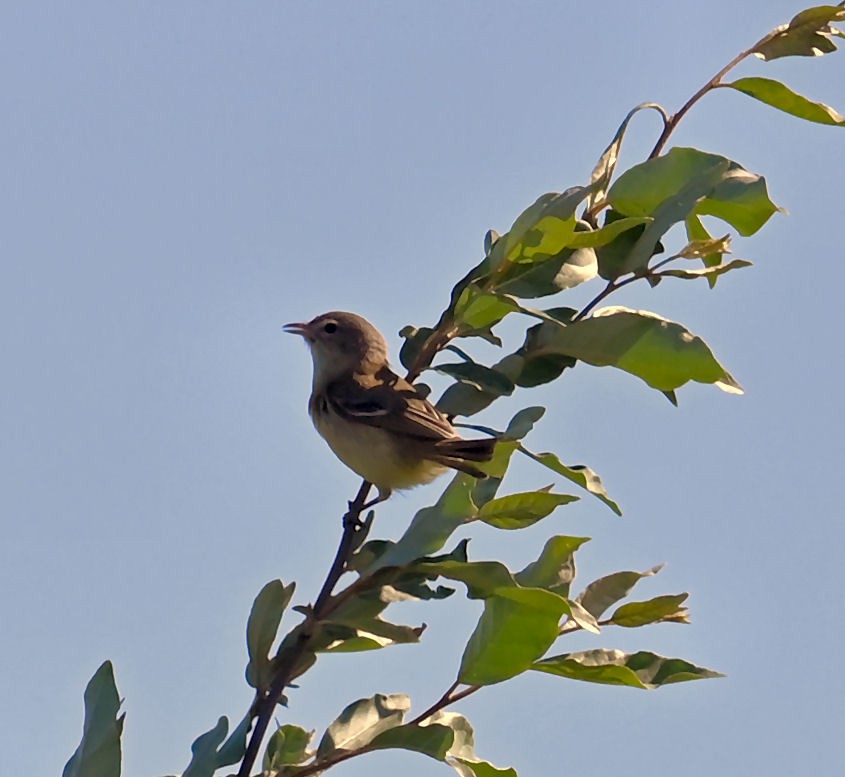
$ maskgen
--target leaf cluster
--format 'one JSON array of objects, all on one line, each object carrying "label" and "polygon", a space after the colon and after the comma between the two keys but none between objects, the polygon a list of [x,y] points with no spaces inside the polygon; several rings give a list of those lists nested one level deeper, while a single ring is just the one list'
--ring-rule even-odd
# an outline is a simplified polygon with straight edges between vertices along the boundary
[{"label": "leaf cluster", "polygon": [[[566,465],[556,453],[531,451],[523,441],[546,411],[529,406],[515,414],[505,429],[461,424],[496,439],[494,457],[484,465],[484,481],[458,472],[435,503],[418,511],[398,541],[371,539],[373,512],[365,514],[369,484],[364,483],[346,515],[338,554],[314,603],[290,607],[296,586],[273,579],[257,595],[248,620],[246,681],[255,691],[255,702],[230,735],[226,717],[194,741],[185,777],[209,777],[222,768],[240,763],[238,777],[251,775],[271,719],[294,683],[323,655],[374,650],[420,641],[426,627],[388,620],[387,610],[398,601],[438,601],[454,595],[459,585],[484,607],[455,664],[455,680],[437,700],[413,717],[407,695],[378,693],[348,704],[319,736],[287,721],[270,734],[261,763],[264,776],[303,777],[380,748],[415,751],[452,767],[462,777],[516,776],[514,769],[496,767],[475,754],[473,729],[466,717],[446,709],[460,699],[530,671],[566,679],[644,689],[721,675],[683,659],[602,647],[576,652],[557,652],[558,641],[575,632],[689,622],[685,592],[631,600],[635,586],[661,569],[612,572],[575,592],[576,554],[590,538],[552,534],[532,562],[515,571],[499,561],[470,559],[467,539],[455,542],[452,535],[480,523],[507,532],[533,526],[580,497],[544,484],[534,490],[500,494],[513,456],[527,456],[545,476],[560,478],[621,515],[596,472],[584,465]],[[447,306],[433,326],[405,326],[400,359],[411,381],[430,370],[451,379],[436,405],[451,418],[473,416],[503,397],[557,380],[579,363],[625,371],[677,403],[676,391],[692,380],[738,394],[743,390],[699,336],[657,313],[599,304],[629,283],[705,279],[712,289],[725,274],[750,265],[746,259],[729,259],[732,237],[755,235],[779,209],[769,196],[765,179],[725,156],[684,146],[663,150],[679,121],[705,94],[728,87],[789,114],[817,123],[844,126],[845,118],[829,106],[805,98],[778,81],[753,75],[727,82],[725,76],[745,59],[817,56],[835,51],[845,4],[808,8],[738,55],[673,114],[651,102],[630,110],[585,183],[540,196],[520,213],[506,232],[487,231],[481,260],[453,287]],[[81,744],[68,763],[62,777],[116,777],[120,772],[120,739],[123,722],[111,664],[105,662],[85,691],[85,719]],[[631,121],[643,110],[656,110],[664,127],[649,157],[617,175],[622,143]],[[509,316],[525,325],[520,346],[487,365],[470,354],[479,339],[503,348],[498,326]],[[538,302],[592,281],[600,288],[582,309]],[[291,610],[301,617],[285,634],[280,627]]]}]

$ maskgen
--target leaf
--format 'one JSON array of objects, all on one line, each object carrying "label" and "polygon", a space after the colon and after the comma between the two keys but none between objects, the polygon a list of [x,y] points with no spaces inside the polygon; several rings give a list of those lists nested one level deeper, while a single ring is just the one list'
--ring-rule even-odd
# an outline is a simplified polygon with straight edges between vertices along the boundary
[{"label": "leaf", "polygon": [[475,363],[460,362],[433,366],[431,369],[437,372],[454,378],[464,383],[468,383],[486,392],[497,395],[510,395],[515,387],[513,383],[508,377],[494,369]]},{"label": "leaf", "polygon": [[462,293],[455,307],[454,313],[455,323],[462,332],[469,333],[490,328],[501,321],[507,314],[518,311],[518,306],[511,301],[492,292],[484,291],[473,285],[469,285]]},{"label": "leaf", "polygon": [[530,264],[515,264],[495,279],[495,287],[498,292],[512,295],[516,297],[532,299],[552,295],[593,279],[597,275],[598,266],[595,251],[586,244],[603,239],[604,235],[599,236],[601,230],[593,232],[574,232],[569,242],[578,247],[567,248],[555,255],[543,260]]},{"label": "leaf", "polygon": [[421,349],[430,336],[435,330],[429,327],[418,328],[410,325],[404,327],[399,331],[399,335],[405,339],[399,354],[400,361],[405,368],[410,370],[414,365]]},{"label": "leaf", "polygon": [[514,576],[516,580],[522,586],[546,589],[565,597],[569,596],[570,585],[575,576],[575,567],[574,554],[590,538],[562,536],[554,536],[547,541],[540,555],[536,561],[532,562]]},{"label": "leaf", "polygon": [[366,571],[367,575],[380,568],[405,565],[412,561],[436,552],[441,549],[453,532],[475,514],[477,509],[470,498],[477,479],[463,473],[457,473],[442,494],[435,505],[419,510],[400,539],[386,550]]},{"label": "leaf", "polygon": [[644,572],[624,571],[611,574],[598,579],[589,584],[576,599],[591,615],[598,619],[612,605],[628,596],[630,592],[641,579],[655,575],[662,569],[663,565],[658,565]]},{"label": "leaf", "polygon": [[357,652],[381,648],[398,644],[417,643],[426,626],[414,627],[391,623],[380,618],[364,619],[357,623],[348,623],[340,622],[333,617],[328,623],[330,628],[337,626],[346,627],[324,647],[320,647],[320,652],[330,653],[347,652]]},{"label": "leaf", "polygon": [[279,770],[288,765],[300,764],[309,758],[312,754],[307,748],[314,734],[313,730],[309,732],[297,725],[285,724],[278,727],[269,739],[263,761],[263,772]]},{"label": "leaf", "polygon": [[98,668],[87,685],[84,694],[84,718],[82,738],[79,745],[63,769],[62,777],[119,777],[121,770],[121,737],[125,715],[116,716],[121,704],[115,683],[113,667],[111,661],[105,661]]},{"label": "leaf", "polygon": [[405,714],[410,708],[410,700],[406,694],[377,694],[372,697],[358,700],[347,706],[338,717],[328,727],[317,748],[317,758],[322,759],[338,750],[349,750],[367,745],[381,733],[402,723]]},{"label": "leaf", "polygon": [[693,279],[704,278],[709,281],[732,270],[752,266],[752,263],[746,260],[737,259],[730,262],[713,267],[708,267],[696,270],[674,269],[667,269],[655,274],[659,277],[665,276],[686,279]]},{"label": "leaf", "polygon": [[241,761],[246,751],[247,743],[247,737],[251,728],[252,722],[252,718],[249,712],[248,712],[222,745],[217,752],[217,768],[223,767],[237,763]]},{"label": "leaf", "polygon": [[[685,224],[687,235],[690,241],[701,243],[714,240],[707,230],[704,226],[699,216],[692,214],[686,219]],[[724,254],[717,251],[700,257],[704,267],[714,267],[718,266],[722,263]],[[706,277],[711,289],[715,286],[718,279],[718,275]]]},{"label": "leaf", "polygon": [[524,344],[516,351],[498,362],[494,368],[506,375],[517,385],[525,387],[532,387],[553,381],[568,367],[574,366],[575,360],[570,357],[547,353],[541,349],[546,337],[560,327],[560,321],[545,321],[527,329]]},{"label": "leaf", "polygon": [[444,762],[454,739],[454,732],[447,726],[435,724],[428,725],[408,724],[392,728],[378,735],[370,744],[371,749],[403,749],[418,752]]},{"label": "leaf", "polygon": [[565,599],[549,591],[535,588],[502,588],[485,600],[485,609],[464,650],[458,677],[460,682],[472,685],[487,685],[503,681],[519,674],[531,667],[532,663],[546,652],[557,637],[560,618],[570,610]]},{"label": "leaf", "polygon": [[573,238],[572,245],[581,248],[600,248],[615,240],[622,234],[638,227],[644,227],[654,221],[651,217],[644,216],[640,217],[623,217],[609,221],[598,230],[577,232]]},{"label": "leaf", "polygon": [[845,20],[845,7],[827,5],[807,9],[799,13],[787,24],[779,26],[754,49],[753,53],[760,58],[768,61],[785,56],[818,56],[835,51],[837,47],[830,37],[837,35],[841,37],[842,33],[830,25],[830,22]]},{"label": "leaf", "polygon": [[602,684],[621,685],[644,689],[652,689],[668,684],[699,679],[722,677],[720,673],[692,664],[682,659],[663,657],[645,650],[631,655],[618,650],[598,649],[559,655],[535,663],[529,668],[567,678]]},{"label": "leaf", "polygon": [[515,440],[520,440],[526,436],[533,428],[536,423],[542,418],[546,410],[543,406],[531,406],[517,412],[511,420],[502,436],[502,439]]},{"label": "leaf", "polygon": [[560,194],[552,193],[544,194],[518,217],[509,231],[496,245],[503,243],[503,254],[510,263],[531,263],[544,260],[559,253],[568,246],[568,242],[574,233],[576,223],[575,210],[580,202],[589,194],[588,187],[573,187]]},{"label": "leaf", "polygon": [[[730,161],[722,157],[708,155],[708,159],[691,172],[676,191],[654,207],[652,214],[652,221],[646,225],[625,258],[614,270],[616,274],[613,278],[632,272],[640,272],[647,266],[652,256],[659,252],[660,238],[675,224],[683,221],[702,204],[707,196],[712,194],[719,182],[723,180],[730,167]],[[623,210],[616,201],[613,206],[618,210]],[[622,183],[626,173],[617,183]]]},{"label": "leaf", "polygon": [[471,495],[472,502],[479,508],[495,497],[506,473],[512,457],[518,446],[516,440],[505,440],[501,439],[496,442],[492,459],[488,462],[483,463],[478,467],[487,474],[487,478],[477,480],[472,490]]},{"label": "leaf", "polygon": [[730,253],[731,236],[727,234],[720,238],[707,237],[702,239],[691,240],[681,251],[676,254],[677,257],[691,259],[698,258],[702,259],[717,253],[719,254]]},{"label": "leaf", "polygon": [[[751,173],[729,159],[692,148],[675,147],[663,155],[634,166],[621,175],[608,192],[608,199],[615,210],[625,216],[654,216],[655,221],[646,226],[634,249],[640,257],[655,235],[663,235],[670,224],[687,219],[691,213],[716,216],[729,223],[743,235],[750,235],[757,231],[779,209],[769,198],[764,178]],[[627,264],[629,271],[641,264],[629,257]]]},{"label": "leaf", "polygon": [[430,575],[437,575],[463,583],[467,588],[467,597],[477,599],[485,599],[495,595],[504,588],[517,587],[517,582],[509,570],[502,563],[495,561],[481,561],[475,562],[446,560],[440,561],[432,561],[422,560],[413,568],[417,571]]},{"label": "leaf", "polygon": [[461,416],[468,417],[477,413],[484,409],[497,399],[499,395],[485,390],[476,385],[463,382],[453,384],[446,389],[436,404],[437,409],[449,417]]},{"label": "leaf", "polygon": [[693,335],[681,325],[647,311],[637,311],[622,307],[608,307],[596,311],[592,317],[547,332],[545,342],[537,346],[538,350],[566,355],[597,366],[613,366],[637,376],[653,388],[663,391],[671,391],[691,381],[713,384],[729,393],[742,393],[741,387],[719,363],[702,339]]},{"label": "leaf", "polygon": [[661,111],[659,107],[652,103],[642,103],[634,108],[627,114],[610,143],[602,153],[592,172],[590,181],[592,190],[587,203],[587,210],[591,210],[593,206],[604,198],[616,167],[627,127],[632,118],[640,111],[650,109]]},{"label": "leaf", "polygon": [[461,776],[468,777],[479,775],[486,777],[516,777],[516,773],[511,769],[498,769],[487,762],[477,758],[474,751],[474,734],[471,726],[465,717],[456,713],[440,711],[419,724],[407,724],[390,729],[376,737],[369,746],[373,749],[399,748],[419,752],[438,760],[452,765]]},{"label": "leaf", "polygon": [[478,513],[479,520],[497,528],[510,530],[522,528],[532,525],[543,518],[551,514],[558,506],[579,500],[576,496],[550,493],[542,490],[512,494],[492,500],[483,506]]},{"label": "leaf", "polygon": [[614,625],[625,627],[638,627],[653,623],[667,621],[688,623],[687,608],[680,605],[689,597],[688,592],[677,595],[667,595],[656,597],[650,600],[641,602],[632,602],[621,606],[613,613],[611,620]]},{"label": "leaf", "polygon": [[257,689],[265,689],[271,681],[272,673],[268,654],[277,634],[283,613],[291,599],[295,588],[295,582],[285,586],[279,579],[268,582],[255,598],[247,623],[247,645],[249,657],[246,674],[248,684]]},{"label": "leaf", "polygon": [[720,86],[733,88],[758,100],[791,115],[816,123],[838,126],[845,126],[845,117],[830,106],[814,101],[794,92],[781,82],[771,79],[760,77],[746,77],[733,82],[720,84]]},{"label": "leaf", "polygon": [[190,763],[183,773],[181,777],[212,777],[218,766],[218,747],[223,743],[228,731],[228,721],[225,716],[221,716],[216,724],[212,729],[196,738],[191,746],[192,758]]},{"label": "leaf", "polygon": [[512,768],[498,768],[486,761],[472,761],[460,758],[448,759],[461,777],[518,777],[517,772]]},{"label": "leaf", "polygon": [[618,515],[622,514],[618,504],[609,497],[599,476],[589,467],[582,465],[566,466],[554,453],[546,452],[537,454],[533,453],[520,444],[519,450],[530,458],[575,483],[604,502],[612,510]]}]

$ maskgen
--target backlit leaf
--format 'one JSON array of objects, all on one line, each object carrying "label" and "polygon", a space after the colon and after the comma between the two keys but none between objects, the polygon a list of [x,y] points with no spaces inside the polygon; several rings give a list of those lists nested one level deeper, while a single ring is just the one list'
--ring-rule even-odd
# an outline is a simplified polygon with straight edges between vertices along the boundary
[{"label": "backlit leaf", "polygon": [[560,617],[569,610],[566,600],[550,591],[534,588],[503,588],[485,600],[485,609],[465,648],[459,673],[459,681],[471,685],[486,685],[506,680],[530,668],[533,662],[545,653],[557,637]]},{"label": "backlit leaf", "polygon": [[596,649],[551,657],[533,664],[530,668],[567,678],[602,684],[621,685],[643,689],[652,689],[668,684],[699,679],[722,677],[720,673],[692,664],[682,659],[663,657],[647,651],[630,654],[617,650]]},{"label": "backlit leaf", "polygon": [[572,481],[598,498],[611,508],[617,515],[621,515],[621,509],[608,495],[599,476],[591,469],[583,465],[566,466],[554,453],[548,452],[535,454],[520,444],[520,451],[537,462]]},{"label": "backlit leaf", "polygon": [[794,92],[781,82],[771,79],[759,77],[746,77],[730,83],[721,84],[721,86],[733,88],[784,112],[809,121],[828,125],[845,126],[845,117],[829,106],[819,102],[815,102],[799,94]]},{"label": "backlit leaf", "polygon": [[317,748],[317,757],[320,759],[340,749],[353,749],[367,745],[381,733],[401,724],[405,714],[410,708],[410,700],[406,694],[377,694],[372,697],[359,700],[348,705],[337,718],[328,727]]},{"label": "backlit leaf", "polygon": [[614,573],[598,579],[589,584],[576,599],[582,606],[596,618],[600,618],[603,613],[612,605],[625,598],[641,579],[652,576],[661,570],[663,565],[658,565],[644,572],[626,571]]},{"label": "backlit leaf", "polygon": [[842,37],[842,33],[829,23],[845,20],[845,7],[827,5],[806,9],[795,16],[790,22],[775,29],[772,36],[767,36],[763,43],[755,48],[754,54],[765,61],[787,56],[819,56],[836,50],[836,46],[831,37],[836,36]]},{"label": "backlit leaf", "polygon": [[507,495],[490,501],[481,508],[478,514],[478,518],[485,523],[501,529],[517,529],[532,525],[543,518],[551,514],[558,506],[575,501],[579,498],[571,495],[549,493],[542,491],[535,491]]},{"label": "backlit leaf", "polygon": [[625,627],[639,627],[644,625],[663,621],[688,622],[687,608],[681,605],[688,597],[687,593],[677,595],[667,595],[656,597],[648,601],[627,603],[619,607],[613,614],[611,618],[614,625]]},{"label": "backlit leaf", "polygon": [[742,393],[741,387],[719,363],[702,339],[693,335],[681,325],[646,311],[637,311],[622,307],[608,307],[596,311],[592,317],[546,332],[544,342],[537,346],[536,350],[567,355],[597,366],[613,366],[637,376],[654,388],[663,391],[671,391],[690,381],[713,384],[730,393]]}]

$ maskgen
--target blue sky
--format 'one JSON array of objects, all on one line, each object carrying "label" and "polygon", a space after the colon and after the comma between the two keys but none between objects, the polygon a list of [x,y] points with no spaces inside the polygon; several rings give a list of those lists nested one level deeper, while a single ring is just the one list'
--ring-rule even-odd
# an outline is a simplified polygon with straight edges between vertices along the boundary
[{"label": "blue sky", "polygon": [[[103,659],[113,659],[126,713],[124,773],[154,777],[184,770],[191,741],[224,714],[239,720],[251,698],[243,679],[245,619],[255,593],[270,578],[298,581],[297,602],[312,600],[335,549],[341,511],[358,485],[312,430],[306,411],[311,364],[301,343],[281,333],[282,324],[340,308],[363,313],[388,335],[395,354],[402,325],[434,323],[454,281],[479,259],[485,230],[504,229],[538,194],[582,183],[628,109],[647,99],[675,109],[731,57],[802,7],[785,1],[604,3],[596,10],[564,3],[103,3],[7,4],[0,18],[3,280],[0,290],[0,341],[5,366],[0,451],[0,586],[5,638],[0,641],[0,749],[4,774],[58,774],[81,735],[83,686]],[[679,390],[679,409],[629,375],[581,365],[552,387],[520,393],[479,419],[493,425],[530,403],[550,407],[529,443],[596,468],[626,513],[620,520],[593,500],[581,500],[523,533],[473,530],[473,558],[501,558],[518,568],[534,557],[549,533],[593,536],[580,554],[582,583],[607,572],[669,564],[641,593],[691,592],[692,622],[574,639],[560,650],[594,646],[653,650],[724,671],[728,678],[646,692],[573,683],[534,674],[485,690],[455,707],[474,723],[479,754],[522,774],[730,775],[833,773],[842,763],[843,681],[834,657],[844,638],[839,573],[845,533],[839,501],[843,375],[841,339],[843,130],[807,124],[724,90],[707,98],[684,120],[674,142],[728,155],[768,179],[773,199],[790,212],[733,249],[756,266],[725,276],[713,292],[697,281],[625,289],[610,302],[656,311],[702,335],[748,393],[738,398],[698,384]],[[406,608],[397,619],[430,624],[422,645],[321,660],[278,718],[321,731],[349,701],[378,692],[408,692],[420,711],[450,684],[479,606],[458,596],[441,606]],[[845,111],[845,54],[746,65],[740,72],[782,78],[797,90]],[[418,755],[381,753],[338,766],[338,775],[446,774],[446,767]],[[396,537],[412,513],[440,493],[435,485],[395,498],[379,512],[377,535]],[[657,134],[657,119],[638,118],[623,152],[623,165],[641,160]],[[547,475],[521,464],[509,484],[514,492],[547,484]],[[555,304],[583,303],[597,290],[589,288]]]}]

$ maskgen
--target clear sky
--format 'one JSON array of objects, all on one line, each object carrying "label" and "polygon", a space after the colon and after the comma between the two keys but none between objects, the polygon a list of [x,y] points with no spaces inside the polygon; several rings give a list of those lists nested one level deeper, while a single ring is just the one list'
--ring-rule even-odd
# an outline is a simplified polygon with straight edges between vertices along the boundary
[{"label": "clear sky", "polygon": [[[674,109],[736,53],[802,7],[786,0],[561,3],[8,2],[0,15],[0,153],[2,420],[0,439],[0,613],[0,772],[56,776],[79,741],[84,684],[104,658],[113,659],[125,711],[125,775],[155,777],[184,770],[191,741],[224,714],[237,722],[252,698],[243,680],[245,620],[254,595],[272,577],[298,581],[297,602],[312,600],[337,545],[340,515],[359,482],[333,458],[306,418],[311,363],[302,345],[280,326],[337,308],[362,312],[387,334],[395,354],[403,324],[433,324],[455,279],[480,258],[485,229],[503,230],[540,193],[582,183],[629,107],[648,99]],[[680,409],[626,373],[580,366],[551,388],[520,392],[480,419],[494,426],[521,407],[539,403],[551,408],[528,442],[595,468],[626,513],[621,520],[587,498],[519,534],[473,529],[473,558],[503,558],[517,568],[534,558],[549,533],[593,536],[580,555],[582,582],[615,570],[669,565],[641,594],[691,592],[692,625],[607,632],[560,646],[649,649],[723,671],[729,677],[646,692],[574,683],[534,674],[483,691],[455,707],[474,723],[481,756],[527,774],[628,775],[632,777],[833,774],[841,767],[845,685],[836,657],[845,637],[841,602],[842,512],[842,242],[844,130],[807,124],[724,89],[697,106],[674,141],[725,154],[768,178],[772,198],[790,212],[733,249],[756,265],[724,277],[713,292],[699,281],[624,290],[613,301],[680,320],[705,339],[748,392],[740,398],[700,385],[679,389]],[[409,692],[419,712],[449,685],[480,606],[459,595],[443,606],[409,607],[397,619],[430,624],[422,645],[320,660],[278,718],[321,731],[348,701],[377,692]],[[845,52],[822,58],[748,63],[740,72],[769,75],[845,112]],[[338,775],[447,774],[446,767],[419,755],[382,753],[337,766]],[[434,485],[394,499],[378,513],[377,536],[397,536],[413,512],[440,493]],[[622,164],[642,159],[658,132],[654,114],[636,120]],[[548,475],[524,464],[508,484],[515,491],[546,485]],[[592,287],[552,303],[584,302]]]}]

